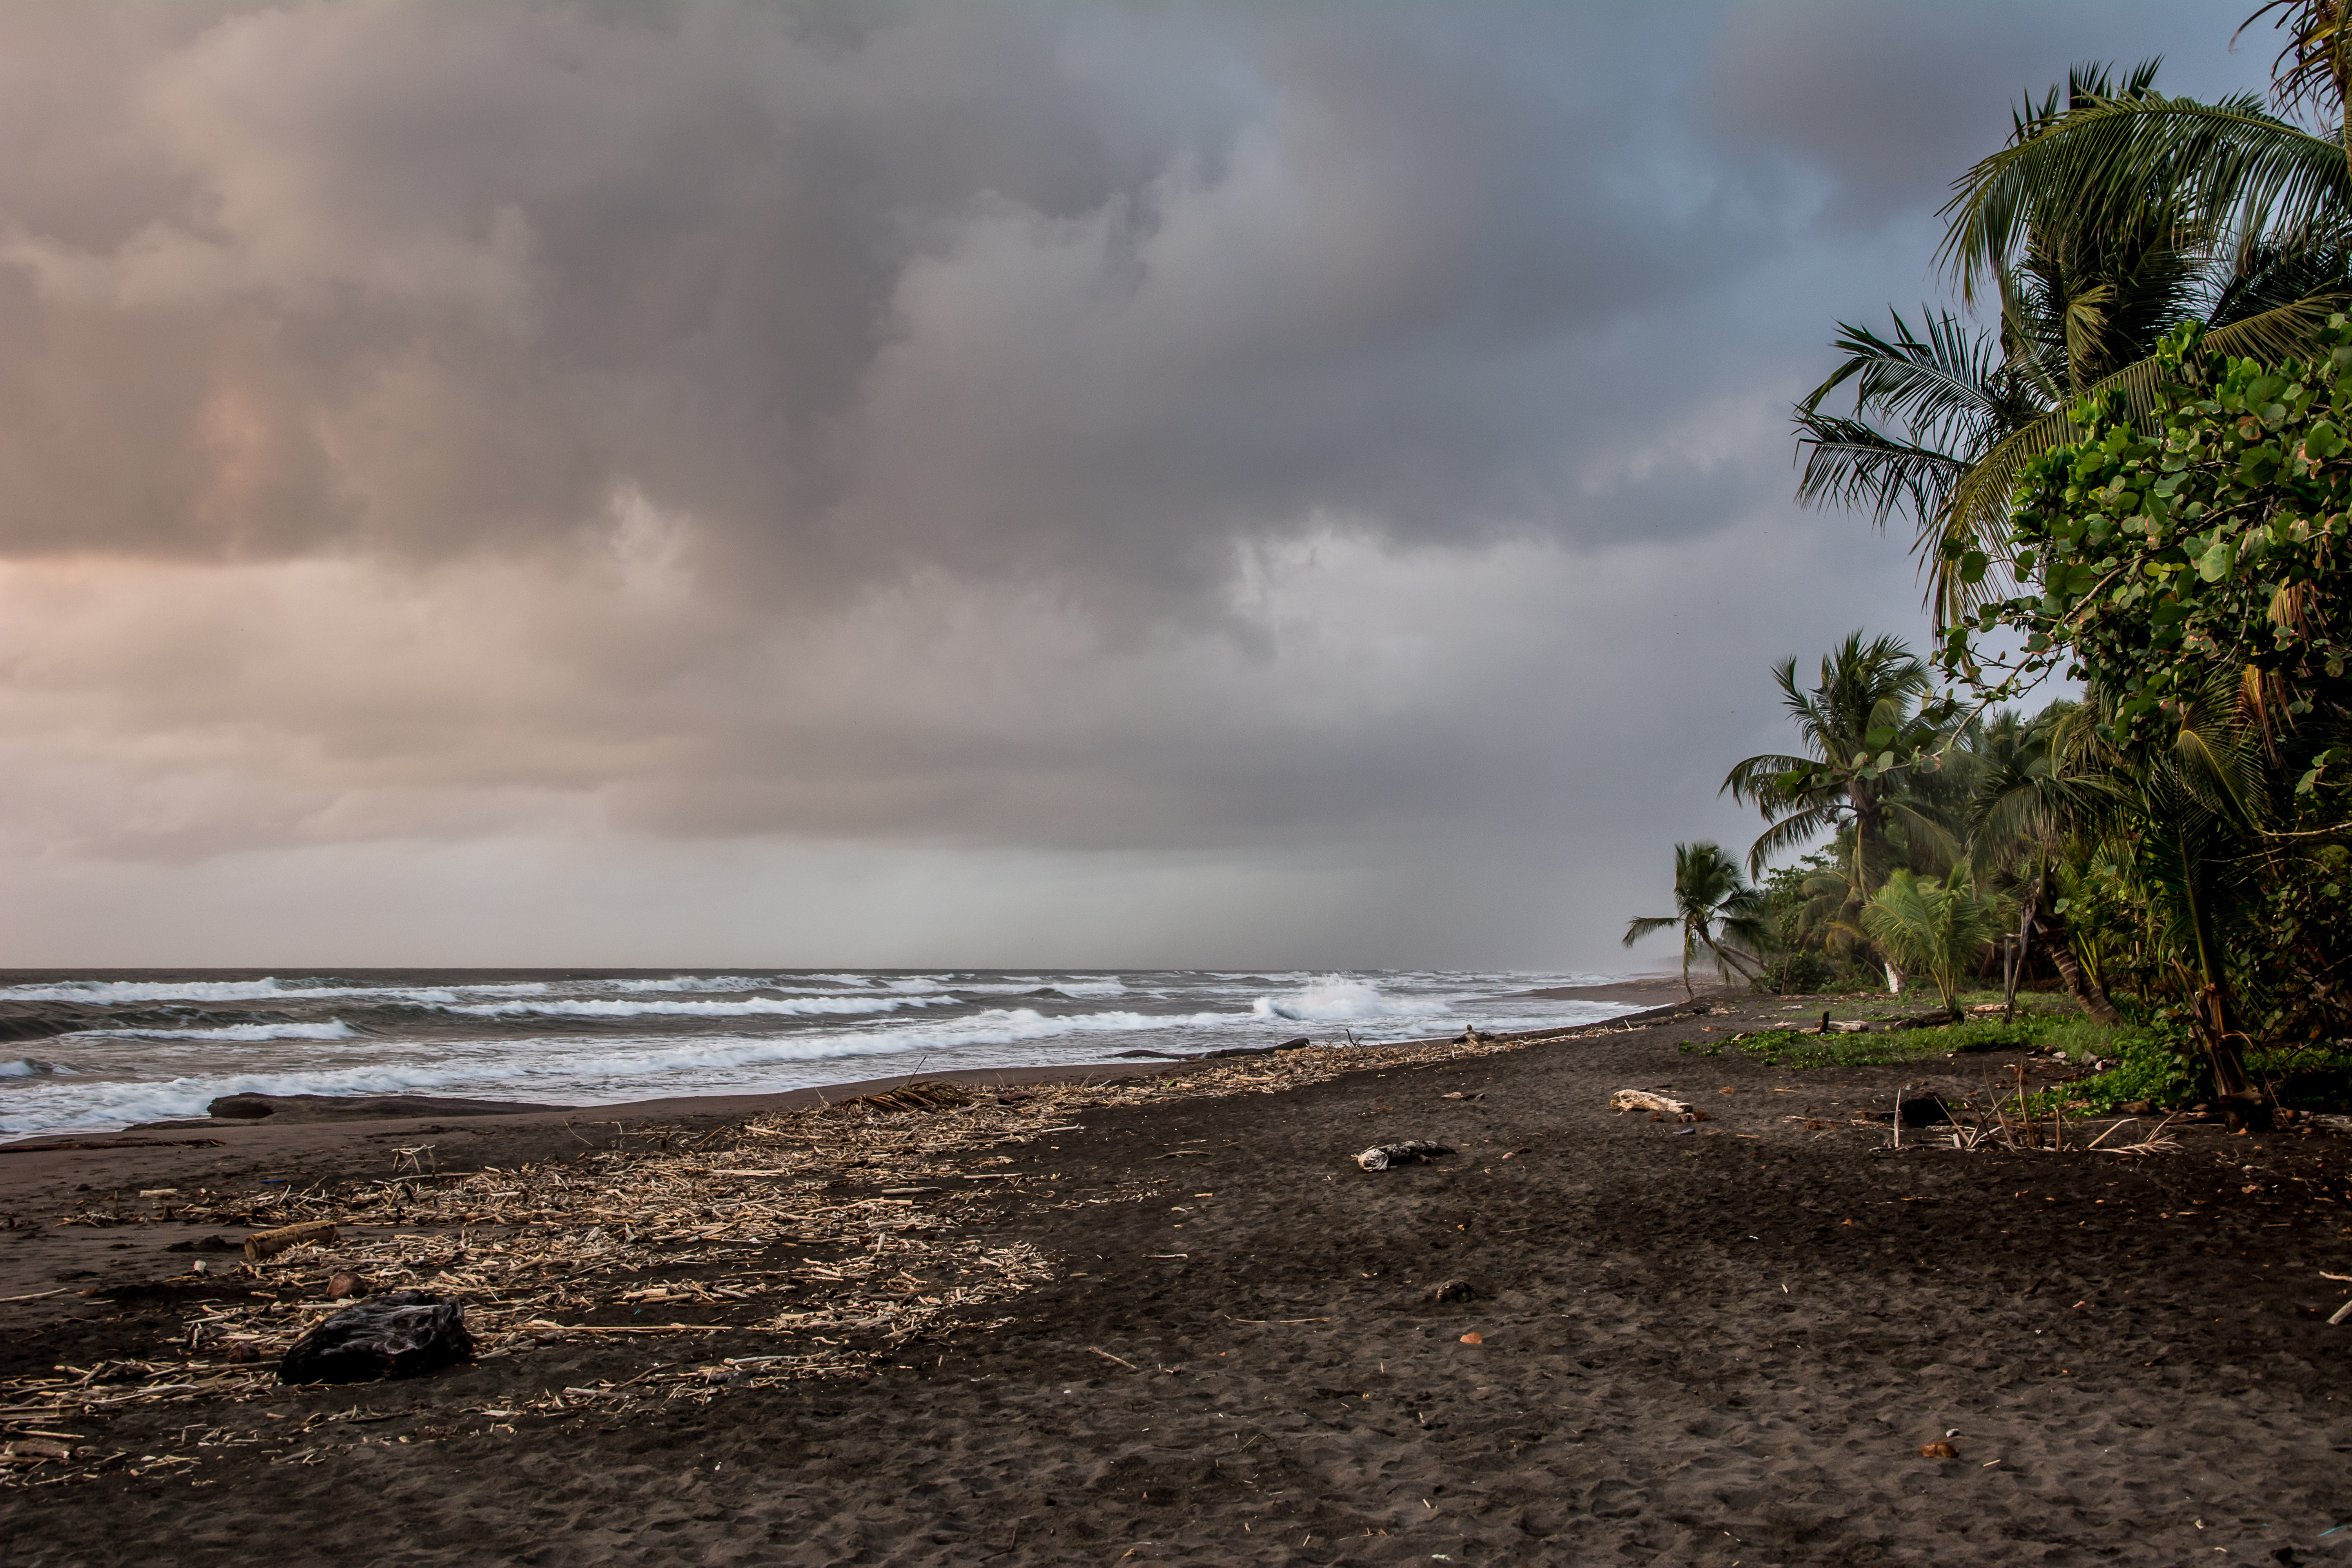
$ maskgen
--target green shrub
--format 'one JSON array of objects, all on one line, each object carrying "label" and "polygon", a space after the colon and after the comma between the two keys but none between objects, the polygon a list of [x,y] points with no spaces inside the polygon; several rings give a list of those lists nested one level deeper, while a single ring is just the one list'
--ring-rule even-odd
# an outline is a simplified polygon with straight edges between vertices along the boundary
[{"label": "green shrub", "polygon": [[2186,1027],[2168,1022],[2118,1032],[2108,1055],[2117,1061],[2113,1068],[2094,1078],[2065,1086],[2068,1099],[2087,1100],[2093,1110],[2105,1110],[2118,1103],[2145,1100],[2168,1109],[2182,1106],[2200,1092],[2198,1063],[2202,1058]]},{"label": "green shrub", "polygon": [[1780,994],[1805,994],[1825,990],[1839,979],[1839,969],[1820,953],[1801,951],[1781,954],[1769,962],[1756,984],[1759,990]]}]

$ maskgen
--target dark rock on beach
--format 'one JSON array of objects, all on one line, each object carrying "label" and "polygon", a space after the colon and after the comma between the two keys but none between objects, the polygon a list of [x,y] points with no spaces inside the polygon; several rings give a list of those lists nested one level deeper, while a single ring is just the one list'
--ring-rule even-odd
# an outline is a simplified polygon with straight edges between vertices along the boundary
[{"label": "dark rock on beach", "polygon": [[375,1297],[330,1316],[303,1335],[285,1353],[278,1371],[281,1384],[359,1383],[383,1377],[415,1377],[471,1360],[475,1342],[465,1325],[462,1304],[453,1298],[406,1289]]}]

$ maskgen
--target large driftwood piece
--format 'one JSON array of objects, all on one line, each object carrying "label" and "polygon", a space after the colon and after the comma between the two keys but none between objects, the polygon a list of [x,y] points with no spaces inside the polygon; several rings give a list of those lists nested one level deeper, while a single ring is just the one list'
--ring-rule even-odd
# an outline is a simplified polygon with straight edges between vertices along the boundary
[{"label": "large driftwood piece", "polygon": [[244,1239],[243,1251],[247,1263],[257,1263],[305,1242],[329,1247],[338,1240],[335,1223],[331,1220],[317,1220],[254,1233]]}]

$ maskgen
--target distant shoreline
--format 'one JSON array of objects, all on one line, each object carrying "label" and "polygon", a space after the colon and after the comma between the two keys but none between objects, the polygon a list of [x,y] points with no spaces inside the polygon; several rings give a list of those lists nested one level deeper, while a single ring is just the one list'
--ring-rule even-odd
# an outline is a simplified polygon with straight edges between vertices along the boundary
[{"label": "distant shoreline", "polygon": [[[1677,976],[1640,978],[1595,985],[1580,985],[1543,988],[1517,994],[1523,996],[1547,1000],[1662,1004],[1670,1001],[1685,999],[1684,985]],[[1693,979],[1691,989],[1697,998],[1731,994],[1732,988],[1714,980]]]}]

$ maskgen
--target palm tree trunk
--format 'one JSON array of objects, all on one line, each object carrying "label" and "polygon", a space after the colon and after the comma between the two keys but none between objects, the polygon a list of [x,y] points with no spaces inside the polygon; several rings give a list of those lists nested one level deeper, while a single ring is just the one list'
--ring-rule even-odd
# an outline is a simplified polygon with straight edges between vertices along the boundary
[{"label": "palm tree trunk", "polygon": [[2050,956],[2068,991],[2095,1021],[2114,1026],[2123,1022],[2122,1016],[2103,986],[2090,977],[2073,948],[2069,928],[2063,917],[2052,912],[2036,915],[2036,922],[2043,927]]},{"label": "palm tree trunk", "polygon": [[2183,897],[2187,903],[2198,968],[2191,1013],[2213,1072],[2216,1095],[2226,1097],[2246,1092],[2251,1087],[2245,1072],[2241,1034],[2234,1028],[2228,994],[2216,951],[2217,943],[2212,933],[2210,902],[2199,887],[2201,862],[2189,858],[2189,846],[2182,844],[2183,862],[2189,872],[2183,879]]},{"label": "palm tree trunk", "polygon": [[1865,901],[1872,891],[1867,868],[1868,865],[1885,858],[1875,852],[1883,848],[1883,816],[1874,793],[1859,779],[1848,785],[1849,802],[1854,816],[1854,881]]},{"label": "palm tree trunk", "polygon": [[[2037,924],[2045,931],[2050,956],[2068,991],[2095,1021],[2112,1026],[2122,1024],[2121,1015],[2102,984],[2088,975],[2073,947],[2070,926],[2062,913],[2041,909],[2044,883],[2037,880],[2027,892],[2021,931],[2029,940]],[[2021,963],[2025,944],[2021,944]]]}]

